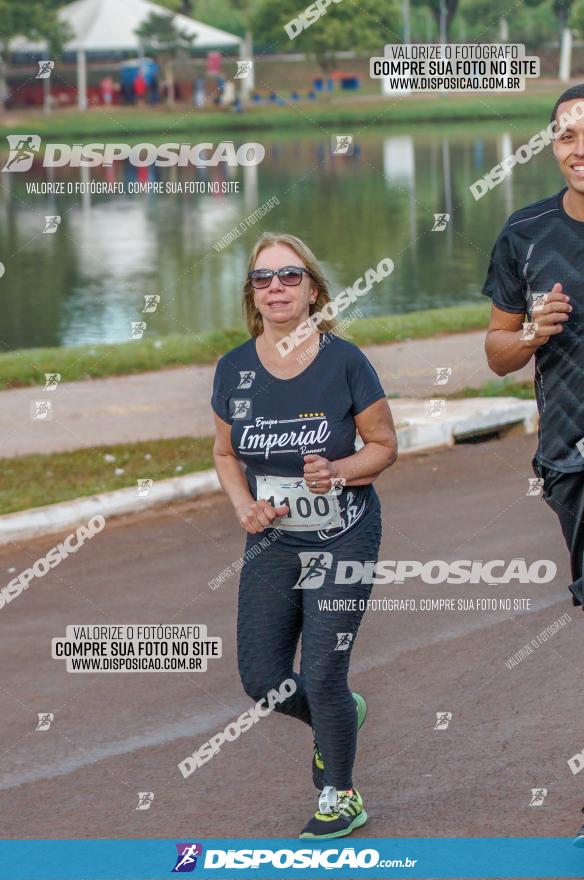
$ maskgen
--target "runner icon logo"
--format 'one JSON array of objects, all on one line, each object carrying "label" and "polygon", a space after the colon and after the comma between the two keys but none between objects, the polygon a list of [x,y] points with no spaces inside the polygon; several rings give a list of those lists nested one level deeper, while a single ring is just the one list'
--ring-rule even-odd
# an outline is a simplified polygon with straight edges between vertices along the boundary
[{"label": "runner icon logo", "polygon": [[196,866],[198,858],[202,855],[202,845],[198,843],[197,844],[187,843],[176,844],[178,853],[177,860],[175,865],[171,872],[174,873],[181,873],[192,872]]},{"label": "runner icon logo", "polygon": [[50,234],[54,234],[59,226],[61,222],[61,215],[45,215],[45,226],[42,233]]},{"label": "runner icon logo", "polygon": [[238,387],[237,385],[238,390],[243,389],[247,389],[251,387],[252,382],[255,377],[255,371],[247,370],[243,371],[239,371],[240,381]]},{"label": "runner icon logo", "polygon": [[347,651],[352,643],[353,637],[353,633],[337,633],[337,644],[335,650],[338,651]]},{"label": "runner icon logo", "polygon": [[545,798],[547,795],[547,788],[535,788],[531,790],[532,796],[529,806],[542,806]]},{"label": "runner icon logo", "polygon": [[149,809],[151,805],[154,798],[154,792],[138,792],[138,804],[135,809],[141,811]]},{"label": "runner icon logo", "polygon": [[54,719],[54,713],[38,713],[38,723],[35,729],[38,731],[44,731],[50,729],[51,724]]},{"label": "runner icon logo", "polygon": [[433,730],[444,730],[448,728],[449,724],[453,717],[451,712],[437,712],[436,715],[437,720]]},{"label": "runner icon logo", "polygon": [[8,135],[7,138],[9,145],[10,153],[8,158],[1,171],[20,172],[28,171],[32,167],[35,155],[38,152],[41,145],[41,138],[37,135]]},{"label": "runner icon logo", "polygon": [[351,135],[334,135],[332,139],[332,155],[341,155],[350,156],[354,155],[353,136]]},{"label": "runner icon logo", "polygon": [[434,214],[434,224],[431,231],[444,231],[450,219],[450,215],[445,213],[439,214]]},{"label": "runner icon logo", "polygon": [[448,383],[448,380],[452,374],[452,367],[436,367],[436,377],[433,385],[444,385]]},{"label": "runner icon logo", "polygon": [[236,399],[232,398],[229,402],[229,410],[230,408],[229,416],[233,419],[247,419],[251,418],[251,409],[252,403],[251,399]]},{"label": "runner icon logo", "polygon": [[293,589],[315,589],[320,588],[323,584],[327,569],[331,570],[333,557],[330,552],[324,552],[316,553],[308,551],[298,553],[302,567],[302,570],[299,578]]},{"label": "runner icon logo", "polygon": [[544,484],[544,479],[539,477],[535,478],[528,478],[529,482],[529,488],[526,494],[528,497],[539,496],[541,495]]}]

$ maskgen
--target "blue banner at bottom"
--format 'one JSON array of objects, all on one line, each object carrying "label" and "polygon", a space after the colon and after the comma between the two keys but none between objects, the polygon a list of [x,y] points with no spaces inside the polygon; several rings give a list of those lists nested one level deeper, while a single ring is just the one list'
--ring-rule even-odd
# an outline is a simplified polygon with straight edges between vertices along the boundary
[{"label": "blue banner at bottom", "polygon": [[136,839],[132,840],[42,840],[0,841],[0,877],[4,880],[159,880],[179,875],[226,880],[251,878],[336,878],[432,878],[575,878],[584,876],[584,848],[576,847],[571,838],[387,838],[327,840],[316,843],[294,839],[193,839],[187,840]]}]

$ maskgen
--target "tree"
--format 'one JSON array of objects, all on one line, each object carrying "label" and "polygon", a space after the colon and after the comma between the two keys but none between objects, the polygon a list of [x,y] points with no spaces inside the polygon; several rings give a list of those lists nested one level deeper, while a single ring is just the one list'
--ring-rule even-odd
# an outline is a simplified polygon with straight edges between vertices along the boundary
[{"label": "tree", "polygon": [[451,25],[456,15],[458,8],[459,0],[411,0],[415,6],[426,6],[430,11],[436,23],[441,38],[441,42],[448,42]]},{"label": "tree", "polygon": [[[71,31],[58,19],[57,10],[62,4],[56,0],[44,0],[44,2],[33,2],[22,3],[17,0],[0,0],[0,20],[1,24],[0,45],[0,112],[4,112],[7,93],[7,69],[10,43],[15,36],[24,36],[30,39],[43,39],[49,43],[49,58],[53,59],[61,54],[64,43],[71,38]],[[43,84],[45,88],[45,110],[49,105],[50,80],[46,79]]]},{"label": "tree", "polygon": [[379,50],[387,40],[386,35],[394,33],[400,29],[401,13],[397,0],[347,0],[327,7],[326,12],[291,40],[283,26],[299,16],[299,0],[279,0],[276,8],[272,0],[260,0],[253,21],[256,40],[272,52],[301,51],[314,58],[325,73],[334,67],[336,52],[347,50],[361,51]]},{"label": "tree", "polygon": [[190,49],[195,37],[182,31],[175,25],[173,14],[164,14],[152,13],[136,31],[145,52],[155,56],[164,72],[164,78],[167,94],[167,102],[170,107],[174,102],[174,79],[173,60],[186,51]]}]

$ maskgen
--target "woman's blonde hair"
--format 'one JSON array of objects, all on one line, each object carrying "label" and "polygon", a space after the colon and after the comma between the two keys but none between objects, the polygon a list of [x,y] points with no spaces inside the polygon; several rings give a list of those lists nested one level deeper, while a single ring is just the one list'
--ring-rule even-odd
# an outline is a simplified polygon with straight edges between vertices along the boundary
[{"label": "woman's blonde hair", "polygon": [[[331,299],[325,277],[317,260],[310,248],[300,239],[290,234],[264,232],[256,242],[250,255],[243,292],[243,312],[250,335],[255,338],[263,332],[263,319],[254,302],[254,289],[247,274],[254,268],[258,256],[263,249],[270,246],[282,244],[291,248],[310,272],[311,284],[317,291],[315,302],[309,306],[309,314],[320,311]],[[330,332],[336,325],[335,320],[323,318],[317,326],[317,331],[325,333]]]}]

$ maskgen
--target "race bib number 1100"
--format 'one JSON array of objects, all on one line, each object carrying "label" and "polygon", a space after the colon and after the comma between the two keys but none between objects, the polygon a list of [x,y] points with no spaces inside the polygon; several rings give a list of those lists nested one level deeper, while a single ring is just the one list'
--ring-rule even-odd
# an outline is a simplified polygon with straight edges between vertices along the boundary
[{"label": "race bib number 1100", "polygon": [[290,478],[275,476],[257,476],[257,500],[265,499],[274,507],[286,505],[289,509],[289,514],[276,520],[274,525],[284,530],[293,531],[312,531],[334,529],[342,526],[338,496],[332,493],[324,495],[311,493],[303,478]]}]

